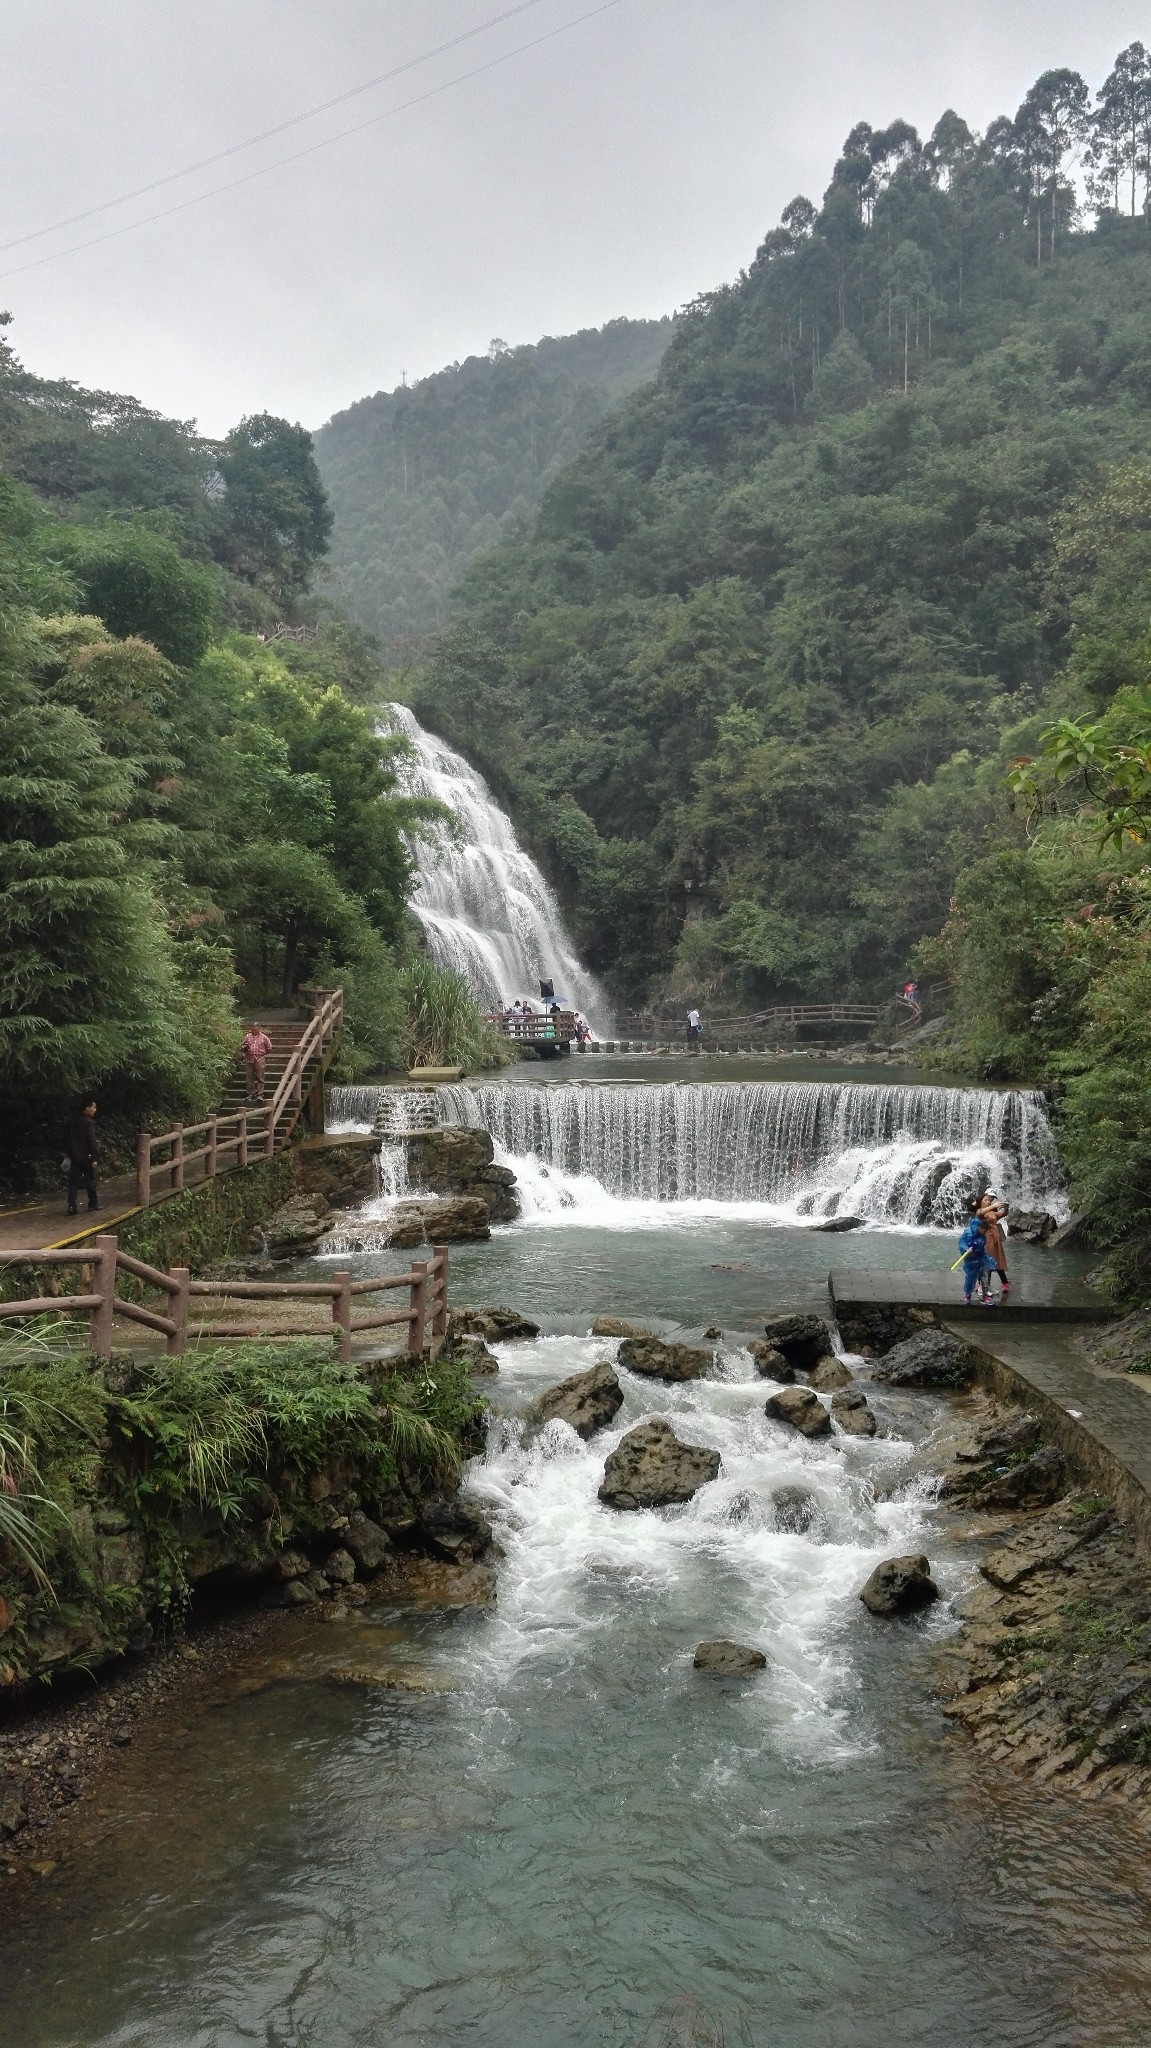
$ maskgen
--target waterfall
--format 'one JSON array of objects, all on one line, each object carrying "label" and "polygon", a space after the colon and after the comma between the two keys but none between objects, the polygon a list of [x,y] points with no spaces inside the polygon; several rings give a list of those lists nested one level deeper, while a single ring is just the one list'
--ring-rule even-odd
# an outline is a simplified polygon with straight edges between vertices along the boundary
[{"label": "waterfall", "polygon": [[553,981],[557,997],[582,1013],[601,1035],[610,1029],[610,1011],[598,984],[581,964],[564,925],[558,902],[535,862],[520,845],[510,818],[498,807],[482,778],[460,754],[423,729],[406,706],[386,706],[387,730],[404,734],[414,754],[397,765],[398,780],[407,794],[438,799],[453,813],[461,836],[458,840],[446,826],[413,845],[418,880],[410,903],[423,928],[430,953],[437,965],[455,970],[489,1009],[518,995],[536,996],[541,978]]},{"label": "waterfall", "polygon": [[852,1214],[875,1222],[952,1227],[962,1220],[967,1195],[990,1184],[1019,1207],[1068,1214],[1057,1151],[1041,1095],[1034,1092],[832,1083],[693,1083],[622,1085],[575,1082],[555,1085],[482,1084],[438,1090],[442,1121],[486,1127],[517,1173],[526,1208],[579,1210],[606,1196],[622,1203],[766,1205],[782,1219]]}]

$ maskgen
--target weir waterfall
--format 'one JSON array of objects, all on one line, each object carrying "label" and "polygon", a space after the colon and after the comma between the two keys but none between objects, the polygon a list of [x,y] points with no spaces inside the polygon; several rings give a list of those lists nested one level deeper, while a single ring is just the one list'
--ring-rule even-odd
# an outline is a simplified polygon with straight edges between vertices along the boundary
[{"label": "weir waterfall", "polygon": [[435,964],[458,972],[486,1008],[495,1008],[519,996],[537,996],[540,979],[552,980],[558,999],[582,1013],[596,1030],[607,1030],[610,1018],[603,992],[578,959],[555,896],[534,860],[520,845],[512,821],[496,803],[484,781],[462,755],[422,728],[408,707],[393,703],[386,708],[387,731],[401,733],[414,751],[396,770],[406,794],[438,800],[452,812],[460,837],[444,824],[416,843],[417,882],[411,901]]}]

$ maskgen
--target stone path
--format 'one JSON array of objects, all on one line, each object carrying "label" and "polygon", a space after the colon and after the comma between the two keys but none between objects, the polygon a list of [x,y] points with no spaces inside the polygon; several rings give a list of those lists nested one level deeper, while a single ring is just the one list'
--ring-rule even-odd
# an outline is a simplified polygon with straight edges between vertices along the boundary
[{"label": "stone path", "polygon": [[989,1321],[1076,1322],[1107,1322],[1114,1314],[1097,1293],[1082,1281],[1053,1273],[1049,1276],[1028,1273],[1013,1283],[1007,1301],[996,1300],[993,1309],[962,1302],[960,1276],[936,1271],[861,1268],[832,1270],[827,1277],[834,1311],[849,1316],[854,1306],[879,1304],[913,1307],[931,1307],[963,1322],[965,1335],[970,1337],[972,1324],[986,1325]]},{"label": "stone path", "polygon": [[126,1217],[137,1213],[135,1175],[126,1175],[99,1182],[101,1209],[91,1214],[84,1205],[75,1217],[68,1215],[66,1194],[63,1190],[54,1198],[32,1205],[0,1211],[0,1251],[26,1248],[55,1248],[65,1244],[78,1243],[93,1235],[113,1231]]}]

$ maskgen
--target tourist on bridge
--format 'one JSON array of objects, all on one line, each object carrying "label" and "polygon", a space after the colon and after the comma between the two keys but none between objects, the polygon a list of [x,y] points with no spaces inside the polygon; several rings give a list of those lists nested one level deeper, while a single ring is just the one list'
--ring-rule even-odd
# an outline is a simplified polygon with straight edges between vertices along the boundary
[{"label": "tourist on bridge", "polygon": [[252,1019],[243,1040],[241,1049],[245,1067],[247,1101],[263,1104],[265,1097],[264,1075],[266,1057],[271,1048],[271,1039],[257,1021]]},{"label": "tourist on bridge", "polygon": [[89,1211],[99,1210],[96,1174],[98,1155],[95,1122],[97,1107],[95,1100],[89,1099],[82,1104],[67,1126],[66,1143],[69,1168],[68,1187],[68,1214],[78,1214],[78,1196],[81,1185],[86,1187]]},{"label": "tourist on bridge", "polygon": [[687,1032],[689,1045],[698,1045],[701,1038],[702,1027],[699,1010],[692,1007],[687,1014]]}]

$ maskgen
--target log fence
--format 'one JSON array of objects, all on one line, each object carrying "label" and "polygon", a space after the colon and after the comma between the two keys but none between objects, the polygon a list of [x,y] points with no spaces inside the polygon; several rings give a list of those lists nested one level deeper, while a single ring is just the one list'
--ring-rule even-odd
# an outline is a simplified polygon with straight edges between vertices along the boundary
[{"label": "log fence", "polygon": [[[86,1291],[56,1296],[43,1294],[0,1303],[0,1318],[10,1320],[49,1314],[88,1315],[89,1347],[94,1357],[107,1359],[112,1353],[115,1317],[120,1316],[165,1337],[167,1353],[180,1356],[187,1347],[193,1303],[215,1299],[238,1302],[260,1300],[283,1301],[287,1307],[308,1300],[328,1300],[332,1306],[330,1331],[342,1360],[350,1359],[354,1339],[367,1333],[406,1326],[406,1349],[413,1355],[423,1351],[428,1341],[441,1341],[447,1332],[448,1248],[435,1245],[430,1259],[413,1262],[408,1272],[355,1279],[345,1270],[320,1280],[302,1282],[193,1280],[187,1267],[164,1272],[120,1250],[116,1236],[107,1235],[77,1249],[24,1249],[0,1253],[0,1267],[86,1268],[91,1275]],[[229,1320],[202,1321],[192,1331],[192,1341],[320,1335],[314,1324],[288,1317],[271,1325],[233,1317]],[[164,1309],[150,1308],[117,1293],[117,1277],[123,1272],[164,1296]],[[355,1315],[355,1304],[369,1296],[400,1289],[408,1289],[407,1307]]]},{"label": "log fence", "polygon": [[305,1076],[313,1066],[322,1074],[328,1053],[343,1022],[343,990],[311,990],[314,1007],[312,1016],[292,1050],[269,1103],[225,1116],[214,1115],[195,1125],[177,1126],[163,1133],[139,1132],[137,1140],[136,1197],[139,1208],[149,1207],[159,1191],[178,1194],[188,1183],[189,1169],[201,1168],[195,1180],[211,1178],[230,1167],[246,1167],[253,1159],[271,1157],[290,1135],[303,1109]]}]

